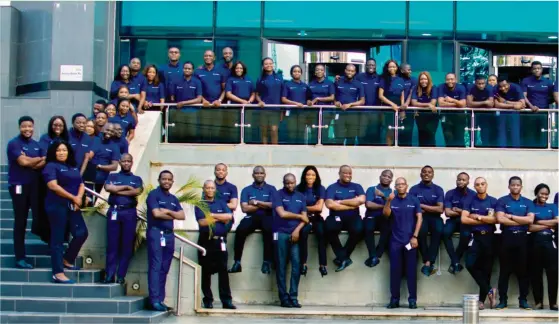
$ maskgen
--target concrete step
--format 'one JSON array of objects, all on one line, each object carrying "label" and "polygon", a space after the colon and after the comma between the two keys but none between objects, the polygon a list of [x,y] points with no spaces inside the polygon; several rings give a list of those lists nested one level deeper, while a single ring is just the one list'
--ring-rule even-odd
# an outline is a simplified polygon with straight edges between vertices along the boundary
[{"label": "concrete step", "polygon": [[[10,228],[0,228],[0,239],[13,239],[13,227],[8,227]],[[26,232],[26,239],[30,239],[39,240],[40,238],[34,234],[33,233],[32,234],[30,229],[27,229]]]},{"label": "concrete step", "polygon": [[[11,218],[7,219],[0,219],[0,228],[12,228],[13,230],[14,223],[14,219],[13,212]],[[27,229],[31,229],[32,219],[31,213],[29,213],[27,224]],[[4,217],[2,216],[0,216],[0,217]]]},{"label": "concrete step", "polygon": [[0,282],[0,295],[5,297],[9,296],[18,297],[50,297],[73,298],[110,298],[124,296],[125,292],[125,286],[118,284],[68,284],[42,283],[28,282]]},{"label": "concrete step", "polygon": [[[1,208],[0,211],[0,218],[1,220],[10,219],[14,219],[15,215],[12,207],[11,204],[9,208]],[[29,210],[28,217],[29,218],[31,218],[32,213]]]},{"label": "concrete step", "polygon": [[0,181],[0,190],[8,190],[8,186],[9,187],[7,179],[3,179],[1,180]]},{"label": "concrete step", "polygon": [[8,190],[2,190],[4,189],[0,190],[0,199],[11,199],[11,198],[10,194]]},{"label": "concrete step", "polygon": [[[4,199],[5,198],[0,198],[0,209],[5,210],[12,210],[13,206],[12,201],[10,198]],[[8,193],[9,195],[9,192]]]},{"label": "concrete step", "polygon": [[[52,269],[48,268],[37,268],[30,270],[26,270],[14,268],[2,268],[0,271],[0,277],[3,282],[29,282],[48,283],[52,282]],[[91,270],[64,270],[67,277],[81,284],[89,284],[98,283],[101,279],[101,274],[102,270]]]},{"label": "concrete step", "polygon": [[8,166],[7,164],[4,164],[0,165],[0,172],[8,172]]},{"label": "concrete step", "polygon": [[[50,270],[52,264],[50,255],[27,255],[26,259],[28,263],[32,265],[36,268],[49,268]],[[15,263],[15,255],[0,255],[0,268],[13,268]],[[80,267],[83,267],[83,257],[79,255],[76,259],[75,264]]]},{"label": "concrete step", "polygon": [[[245,317],[268,318],[309,319],[365,320],[408,321],[434,321],[442,323],[448,323],[462,320],[462,309],[457,307],[419,307],[414,310],[408,308],[405,300],[399,309],[389,309],[382,307],[307,306],[303,305],[301,309],[282,308],[277,305],[254,305],[236,304],[237,310],[228,310],[222,309],[220,303],[214,303],[214,309],[198,309],[197,313],[205,315],[220,317],[230,317],[234,316]],[[557,323],[558,312],[549,310],[528,311],[517,309],[496,310],[487,309],[480,312],[480,322],[550,322]]]},{"label": "concrete step", "polygon": [[147,298],[143,297],[129,296],[125,296],[110,298],[63,298],[41,297],[18,297],[2,296],[0,299],[0,311],[5,312],[33,312],[56,313],[108,314],[131,314],[143,310],[146,303]]},{"label": "concrete step", "polygon": [[3,312],[0,316],[0,323],[85,323],[135,323],[140,324],[159,323],[169,316],[170,312],[160,312],[143,310],[129,314],[90,314],[68,313],[51,313],[29,312]]},{"label": "concrete step", "polygon": [[[25,244],[26,254],[33,255],[50,255],[50,249],[48,245],[42,241],[37,239],[26,239]],[[14,254],[14,247],[12,239],[0,239],[0,255],[9,255]]]}]

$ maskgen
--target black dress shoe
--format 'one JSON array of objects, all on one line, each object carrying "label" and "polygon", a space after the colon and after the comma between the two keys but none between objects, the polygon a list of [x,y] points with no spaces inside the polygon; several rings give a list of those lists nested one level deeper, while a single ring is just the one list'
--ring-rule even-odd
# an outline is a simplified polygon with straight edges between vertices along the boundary
[{"label": "black dress shoe", "polygon": [[308,269],[307,265],[303,265],[300,272],[301,275],[306,276],[307,274]]},{"label": "black dress shoe", "polygon": [[390,302],[387,306],[388,309],[392,309],[399,308],[400,306],[398,302]]},{"label": "black dress shoe", "polygon": [[33,269],[34,267],[30,264],[25,261],[26,260],[22,260],[24,259],[20,260],[15,263],[15,267],[19,269]]},{"label": "black dress shoe", "polygon": [[115,283],[115,278],[113,277],[106,277],[100,282],[103,284],[111,284]]},{"label": "black dress shoe", "polygon": [[416,301],[411,300],[413,301],[409,301],[409,309],[417,309],[417,305]]},{"label": "black dress shoe", "polygon": [[213,302],[203,302],[203,307],[207,309],[213,309]]},{"label": "black dress shoe", "polygon": [[160,304],[164,307],[165,307],[167,311],[172,311],[173,309],[173,308],[169,306],[162,302]]},{"label": "black dress shoe", "polygon": [[269,274],[271,273],[270,266],[270,262],[266,261],[264,261],[261,268],[261,272],[264,274]]},{"label": "black dress shoe", "polygon": [[242,267],[240,261],[234,261],[234,263],[232,267],[227,271],[230,273],[237,273],[242,272]]},{"label": "black dress shoe", "polygon": [[343,261],[338,260],[340,259],[335,258],[333,261],[334,264],[338,266],[340,266],[342,262]]},{"label": "black dress shoe", "polygon": [[319,269],[319,271],[322,277],[326,276],[328,274],[327,269],[325,266],[320,266]]},{"label": "black dress shoe", "polygon": [[552,305],[551,307],[550,305],[550,310],[558,311],[559,310],[558,305]]},{"label": "black dress shoe", "polygon": [[[117,278],[116,283],[122,285],[126,284],[125,283],[125,278]],[[163,304],[162,302],[161,304]]]},{"label": "black dress shoe", "polygon": [[291,300],[292,307],[295,308],[302,308],[302,305],[297,301],[299,300],[293,299],[295,300]]},{"label": "black dress shoe", "polygon": [[286,301],[282,301],[280,305],[280,307],[287,308],[293,308],[293,304],[288,300]]},{"label": "black dress shoe", "polygon": [[233,310],[238,308],[234,305],[234,303],[233,305],[231,301],[225,301],[227,302],[222,302],[222,305],[223,309],[231,309]]},{"label": "black dress shoe", "polygon": [[348,267],[353,263],[351,259],[345,259],[335,271],[338,272],[345,270]]}]

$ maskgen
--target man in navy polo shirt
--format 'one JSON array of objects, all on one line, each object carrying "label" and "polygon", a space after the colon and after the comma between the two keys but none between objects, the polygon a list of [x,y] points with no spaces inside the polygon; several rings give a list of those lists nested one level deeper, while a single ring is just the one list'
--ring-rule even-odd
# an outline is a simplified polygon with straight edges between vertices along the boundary
[{"label": "man in navy polo shirt", "polygon": [[[379,177],[379,184],[368,188],[366,192],[366,213],[363,221],[364,233],[364,239],[369,253],[369,257],[365,262],[366,266],[373,267],[379,264],[384,251],[388,246],[388,242],[390,235],[390,223],[386,218],[382,217],[382,213],[387,197],[393,192],[389,185],[392,183],[393,175],[392,171],[388,170],[384,170]],[[375,247],[374,231],[379,229],[380,235],[378,246]]]},{"label": "man in navy polo shirt", "polygon": [[[460,218],[462,211],[464,202],[475,195],[474,191],[468,188],[470,177],[465,171],[458,174],[456,181],[456,188],[450,190],[445,194],[444,201],[445,215],[447,218],[443,228],[443,242],[445,246],[451,262],[451,264],[448,270],[452,275],[463,270],[463,266],[460,264],[460,260],[467,246],[470,236],[470,228],[466,225],[461,225]],[[459,243],[457,248],[455,251],[452,239],[453,235],[456,231],[460,233]]]},{"label": "man in navy polo shirt", "polygon": [[464,128],[470,126],[469,119],[470,114],[460,109],[466,107],[466,90],[463,85],[457,83],[455,73],[447,73],[445,80],[445,84],[440,85],[437,91],[439,107],[445,107],[456,108],[456,111],[452,111],[446,110],[441,112],[441,120],[445,142],[447,147],[464,147]]},{"label": "man in navy polo shirt", "polygon": [[[274,246],[277,262],[276,279],[281,307],[292,308],[302,308],[298,301],[298,288],[300,277],[300,254],[298,241],[299,241],[301,230],[309,221],[307,214],[306,199],[303,194],[295,190],[296,186],[296,179],[294,175],[290,173],[284,176],[283,181],[284,187],[276,192],[274,194],[272,202],[273,210],[273,224]],[[286,286],[286,270],[288,261],[291,265],[290,288],[288,294]]]},{"label": "man in navy polo shirt", "polygon": [[[72,123],[73,127],[69,131],[68,136],[68,140],[73,149],[77,167],[80,168],[80,172],[83,177],[89,161],[93,156],[93,148],[94,140],[84,132],[87,120],[84,114],[80,113],[72,115]],[[85,181],[90,180],[86,178]]]},{"label": "man in navy polo shirt", "polygon": [[[238,191],[236,186],[226,180],[228,173],[228,166],[223,163],[219,163],[214,166],[215,184],[217,192],[216,196],[218,200],[219,199],[224,200],[230,210],[234,213],[237,208],[238,204]],[[227,223],[228,232],[231,230],[234,223],[234,217],[231,222]]]},{"label": "man in navy polo shirt", "polygon": [[411,66],[410,64],[402,64],[400,67],[401,76],[404,81],[404,101],[403,106],[408,107],[411,103],[411,99],[412,89],[416,87],[418,83],[418,79],[412,76],[411,75],[412,71]]},{"label": "man in navy polo shirt", "polygon": [[161,65],[158,69],[160,82],[164,83],[167,96],[166,101],[167,103],[171,98],[170,92],[173,84],[181,80],[183,68],[183,64],[179,61],[180,59],[180,50],[176,47],[170,47],[168,50],[168,58],[169,60],[167,64]]},{"label": "man in navy polo shirt", "polygon": [[491,288],[490,281],[493,262],[495,225],[497,221],[495,214],[497,201],[494,197],[487,195],[487,181],[484,177],[479,177],[474,180],[475,195],[467,197],[463,204],[460,218],[462,224],[471,228],[472,233],[472,237],[469,241],[465,259],[466,268],[476,282],[479,287],[479,309],[483,311],[486,298],[489,297],[491,309],[495,304],[495,290]]},{"label": "man in navy polo shirt", "polygon": [[532,309],[526,300],[529,292],[529,277],[527,269],[528,257],[527,247],[528,237],[527,233],[529,225],[534,222],[534,206],[532,201],[526,198],[521,195],[522,185],[522,179],[516,176],[509,178],[509,186],[510,194],[501,198],[497,201],[496,210],[497,223],[501,224],[502,235],[502,243],[499,260],[500,260],[500,268],[498,285],[500,302],[495,309],[503,309],[507,307],[509,277],[514,272],[517,276],[519,287],[519,307],[523,309]]},{"label": "man in navy polo shirt", "polygon": [[205,214],[199,207],[195,207],[195,216],[199,226],[200,233],[198,239],[198,244],[206,249],[206,253],[205,257],[199,250],[198,255],[199,262],[202,268],[202,273],[201,284],[203,295],[203,304],[205,308],[209,309],[213,308],[213,296],[211,288],[211,277],[213,273],[218,273],[219,296],[224,309],[237,309],[232,303],[231,291],[229,283],[229,278],[227,270],[227,242],[228,224],[232,223],[233,216],[225,201],[216,197],[216,186],[213,180],[206,180],[203,186],[203,197],[209,208],[209,214]]},{"label": "man in navy polo shirt", "polygon": [[262,166],[256,166],[253,170],[253,175],[254,183],[244,188],[241,193],[241,208],[243,212],[247,214],[241,221],[236,230],[236,235],[234,245],[234,263],[229,272],[236,273],[242,271],[241,260],[246,237],[258,229],[262,230],[264,242],[263,257],[264,260],[261,269],[262,274],[270,274],[273,260],[272,209],[272,200],[273,194],[277,191],[275,187],[265,182],[266,175],[265,170]]},{"label": "man in navy polo shirt", "polygon": [[147,226],[146,237],[148,248],[148,279],[149,301],[151,308],[158,311],[166,311],[170,308],[164,304],[166,279],[168,274],[173,257],[175,245],[175,239],[173,230],[174,220],[185,220],[185,214],[177,197],[169,192],[174,182],[173,175],[170,171],[164,170],[158,176],[159,187],[149,193],[146,201],[147,207]]},{"label": "man in navy polo shirt", "polygon": [[[550,79],[542,77],[543,71],[542,63],[538,61],[534,61],[531,65],[531,69],[532,75],[527,77],[522,80],[521,85],[526,105],[529,108],[535,113],[540,109],[548,109],[553,99],[553,83]],[[539,113],[534,116],[521,122],[523,130],[531,130],[525,132],[528,146],[535,147],[547,147],[547,133],[541,131],[541,129],[547,129],[547,113]]]},{"label": "man in navy polo shirt", "polygon": [[45,165],[46,158],[41,155],[41,150],[38,142],[32,138],[34,130],[34,120],[29,116],[21,116],[18,121],[20,134],[9,141],[7,146],[8,168],[8,177],[9,191],[12,201],[14,216],[13,240],[15,256],[15,264],[16,268],[27,269],[33,269],[32,265],[26,262],[25,242],[25,238],[29,209],[31,208],[34,220],[39,216],[39,184],[40,171]]},{"label": "man in navy polo shirt", "polygon": [[[378,105],[378,89],[380,82],[376,69],[376,61],[374,58],[370,58],[366,61],[365,72],[359,73],[355,78],[355,80],[360,81],[363,86],[365,98],[364,106],[374,106]],[[380,131],[382,126],[383,116],[381,112],[372,110],[367,113],[360,116],[360,136],[368,139],[367,142],[380,143]]]},{"label": "man in navy polo shirt", "polygon": [[[425,276],[429,276],[435,273],[434,264],[438,255],[443,228],[443,221],[441,217],[443,210],[444,192],[442,188],[432,182],[434,175],[434,169],[429,165],[422,167],[420,175],[421,182],[410,189],[410,195],[416,196],[420,200],[423,217],[423,221],[419,237],[419,246],[422,256],[424,264],[421,271]],[[427,232],[431,233],[430,246],[427,245]]]},{"label": "man in navy polo shirt", "polygon": [[[467,97],[467,106],[471,108],[494,108],[493,88],[489,85],[487,83],[486,77],[482,75],[476,75],[475,84],[469,91]],[[486,147],[489,146],[496,146],[495,140],[497,136],[496,126],[497,120],[496,116],[497,112],[491,112],[476,112],[476,118],[477,124],[481,129],[481,135],[482,145]]]},{"label": "man in navy polo shirt", "polygon": [[341,120],[337,122],[336,131],[339,144],[343,143],[345,145],[357,144],[357,137],[359,133],[359,122],[360,115],[354,112],[346,112],[346,110],[352,107],[365,105],[365,93],[362,83],[354,79],[356,72],[356,67],[352,64],[348,64],[345,69],[345,77],[339,80],[335,85],[335,104],[337,108],[341,108],[342,112],[338,112],[335,116],[336,121],[341,118]]},{"label": "man in navy polo shirt", "polygon": [[141,62],[139,58],[135,57],[130,60],[129,66],[130,72],[130,82],[134,83],[138,88],[138,89],[142,89],[139,91],[145,91],[145,84],[146,79],[141,70]]},{"label": "man in navy polo shirt", "polygon": [[[339,266],[336,270],[336,272],[342,271],[353,263],[350,257],[357,244],[361,238],[363,233],[363,225],[359,210],[359,206],[365,203],[366,198],[365,193],[361,185],[351,182],[352,178],[352,171],[351,167],[347,165],[342,165],[339,170],[339,180],[335,183],[329,186],[326,191],[326,198],[325,203],[330,212],[326,220],[326,234],[329,241],[336,256],[334,263]],[[343,247],[339,238],[339,233],[343,230],[348,230],[348,239]]]},{"label": "man in navy polo shirt", "polygon": [[228,79],[231,74],[231,69],[233,65],[233,61],[234,53],[231,47],[224,47],[222,51],[222,55],[223,61],[220,66],[222,70],[224,75],[225,81]]},{"label": "man in navy polo shirt", "polygon": [[417,258],[418,236],[422,223],[422,210],[421,205],[418,199],[410,193],[407,192],[408,186],[405,178],[400,177],[396,179],[395,184],[397,195],[390,193],[383,208],[383,215],[392,220],[392,229],[390,243],[390,286],[391,298],[387,308],[391,309],[399,307],[402,272],[405,264],[407,282],[409,295],[408,300],[410,309],[417,309],[417,279],[416,270]]},{"label": "man in navy polo shirt", "polygon": [[197,104],[201,103],[202,99],[203,88],[202,84],[199,79],[193,76],[193,64],[190,62],[185,62],[183,66],[183,78],[176,80],[174,84],[170,87],[170,91],[171,101],[176,102],[177,104],[177,108],[182,108],[183,106]]},{"label": "man in navy polo shirt", "polygon": [[[524,96],[521,87],[517,84],[513,83],[509,83],[506,79],[499,77],[497,87],[494,88],[494,99],[496,108],[512,110],[509,112],[500,112],[498,123],[498,141],[499,147],[520,147],[520,116],[519,110],[522,110],[525,106]],[[511,140],[510,145],[507,140],[507,139]]]}]

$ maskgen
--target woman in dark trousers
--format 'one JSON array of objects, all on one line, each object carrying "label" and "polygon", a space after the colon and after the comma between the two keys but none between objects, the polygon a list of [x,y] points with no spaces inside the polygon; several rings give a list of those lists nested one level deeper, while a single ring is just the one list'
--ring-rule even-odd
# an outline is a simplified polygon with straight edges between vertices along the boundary
[{"label": "woman in dark trousers", "polygon": [[[256,99],[260,107],[273,106],[277,106],[281,105],[281,99],[282,89],[284,81],[281,75],[276,74],[274,70],[274,61],[268,57],[262,60],[262,71],[261,75],[257,81],[256,88]],[[270,134],[271,144],[278,144],[278,127],[281,117],[281,112],[277,111],[263,111],[259,113],[260,117],[260,123],[262,140],[262,144],[268,144],[268,133]]]},{"label": "woman in dark trousers", "polygon": [[[400,69],[396,61],[390,60],[385,63],[383,68],[383,72],[381,76],[378,93],[381,104],[385,106],[391,106],[394,111],[399,115],[399,121],[397,126],[404,126],[405,128],[399,132],[399,141],[400,145],[411,145],[411,136],[407,137],[406,134],[409,132],[413,133],[412,129],[413,123],[413,114],[409,113],[407,116],[405,111],[400,111],[403,103],[404,103],[404,81],[400,76]],[[392,145],[394,142],[394,131],[389,130],[386,134],[387,145]],[[387,113],[385,119],[386,125],[392,125],[394,119],[392,113]]]},{"label": "woman in dark trousers", "polygon": [[[321,215],[322,210],[326,193],[325,187],[321,185],[321,179],[316,166],[306,166],[302,173],[301,180],[297,187],[297,191],[301,192],[306,198],[307,211],[309,219],[313,232],[317,238],[318,243],[319,269],[321,276],[327,275],[326,239],[324,226],[325,224],[324,219]],[[299,245],[300,247],[300,256],[302,268],[300,274],[306,276],[308,268],[307,266],[308,252],[308,238],[311,226],[307,225],[302,229]]]},{"label": "woman in dark trousers", "polygon": [[156,110],[161,110],[163,107],[153,107],[153,104],[165,103],[165,85],[160,81],[157,67],[154,65],[149,65],[145,67],[145,68],[143,73],[146,79],[146,83],[144,89],[141,89],[141,98],[140,103],[138,107],[138,113],[142,114],[144,110],[151,110],[152,108]]},{"label": "woman in dark trousers", "polygon": [[534,309],[543,309],[543,271],[545,268],[546,273],[548,290],[549,304],[551,310],[558,310],[557,301],[558,273],[558,256],[557,247],[553,238],[554,232],[557,233],[558,225],[558,216],[557,205],[547,203],[551,191],[547,185],[542,183],[537,186],[534,191],[536,197],[534,200],[534,209],[535,218],[534,223],[529,227],[531,242],[530,250],[531,260],[529,269],[531,273],[531,282],[533,289],[533,293],[535,304]]},{"label": "woman in dark trousers", "polygon": [[436,88],[433,84],[431,76],[428,72],[424,71],[419,74],[418,81],[418,86],[412,90],[412,98],[411,105],[414,107],[420,107],[429,108],[432,112],[421,110],[415,118],[417,123],[419,146],[423,147],[426,146],[436,146],[435,137],[436,131],[438,127],[439,119],[437,109],[437,97]]},{"label": "woman in dark trousers", "polygon": [[298,65],[293,65],[290,70],[290,74],[293,79],[285,82],[283,86],[281,100],[283,104],[290,105],[296,105],[297,108],[286,110],[284,117],[287,123],[287,138],[289,143],[294,144],[306,144],[305,137],[307,128],[302,129],[298,129],[298,127],[305,127],[302,125],[309,124],[306,126],[310,127],[310,123],[306,123],[307,119],[311,119],[303,110],[304,106],[309,98],[310,90],[308,85],[301,80],[302,74],[302,68]]},{"label": "woman in dark trousers", "polygon": [[[74,264],[76,258],[81,248],[88,236],[88,231],[80,210],[85,189],[79,170],[76,163],[72,147],[65,141],[56,142],[48,148],[46,160],[47,164],[42,173],[48,188],[47,194],[45,199],[46,211],[49,218],[51,233],[50,244],[52,263],[52,278],[55,283],[69,284],[75,282],[64,275],[64,269],[79,270]],[[64,249],[63,245],[66,229],[68,222],[72,236],[67,251],[63,254]]]}]

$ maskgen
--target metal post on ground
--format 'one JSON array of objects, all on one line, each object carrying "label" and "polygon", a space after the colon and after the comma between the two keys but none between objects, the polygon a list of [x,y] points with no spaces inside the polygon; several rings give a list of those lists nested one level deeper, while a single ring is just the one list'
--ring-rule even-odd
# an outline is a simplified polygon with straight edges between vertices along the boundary
[{"label": "metal post on ground", "polygon": [[463,294],[463,324],[479,324],[479,295],[475,294]]}]

